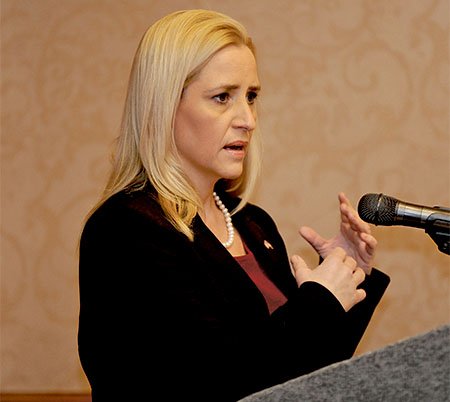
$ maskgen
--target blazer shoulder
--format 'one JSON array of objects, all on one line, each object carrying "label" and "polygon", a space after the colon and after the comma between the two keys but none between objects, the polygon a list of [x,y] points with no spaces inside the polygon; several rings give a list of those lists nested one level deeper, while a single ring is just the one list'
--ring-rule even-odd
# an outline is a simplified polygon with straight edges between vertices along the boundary
[{"label": "blazer shoulder", "polygon": [[83,233],[101,231],[116,232],[121,229],[128,228],[137,228],[143,226],[153,225],[159,227],[172,228],[172,226],[166,218],[162,209],[154,195],[143,190],[129,192],[123,191],[112,196],[108,199],[96,210],[92,214],[85,222]]},{"label": "blazer shoulder", "polygon": [[257,222],[262,225],[271,227],[273,230],[277,227],[276,223],[272,216],[263,208],[255,204],[251,203],[247,203],[241,211],[240,211],[246,220],[251,220],[249,221]]}]

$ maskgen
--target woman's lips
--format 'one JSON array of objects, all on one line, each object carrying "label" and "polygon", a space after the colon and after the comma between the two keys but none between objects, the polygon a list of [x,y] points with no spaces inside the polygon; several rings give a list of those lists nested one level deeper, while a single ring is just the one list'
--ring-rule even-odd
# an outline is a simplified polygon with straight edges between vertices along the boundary
[{"label": "woman's lips", "polygon": [[223,147],[225,150],[235,157],[239,158],[243,158],[245,156],[248,143],[244,141],[236,141],[229,143]]}]

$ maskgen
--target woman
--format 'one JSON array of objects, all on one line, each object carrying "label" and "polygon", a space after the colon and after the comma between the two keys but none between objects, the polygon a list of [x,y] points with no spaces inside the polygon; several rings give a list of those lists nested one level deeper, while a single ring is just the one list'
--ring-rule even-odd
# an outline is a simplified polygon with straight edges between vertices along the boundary
[{"label": "woman", "polygon": [[235,401],[247,395],[337,361],[351,357],[389,281],[388,277],[371,266],[376,243],[367,225],[360,220],[344,194],[339,195],[342,225],[336,238],[325,240],[311,228],[301,228],[301,235],[319,252],[321,264],[312,271],[299,256],[288,257],[284,243],[272,218],[262,209],[248,202],[256,181],[260,162],[260,139],[256,129],[257,116],[256,102],[260,89],[253,44],[242,25],[225,15],[205,10],[189,10],[170,14],[152,25],[142,39],[134,59],[122,123],[110,177],[102,198],[89,215],[82,234],[80,248],[80,297],[79,352],[82,365],[91,385],[93,401],[127,400],[186,401]]}]

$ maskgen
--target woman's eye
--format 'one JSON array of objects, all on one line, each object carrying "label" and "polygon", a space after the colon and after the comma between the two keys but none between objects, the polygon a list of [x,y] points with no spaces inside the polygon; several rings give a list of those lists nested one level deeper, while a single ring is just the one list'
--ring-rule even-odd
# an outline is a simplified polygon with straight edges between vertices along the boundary
[{"label": "woman's eye", "polygon": [[214,96],[214,99],[220,103],[226,103],[230,97],[228,93],[221,93],[221,94]]},{"label": "woman's eye", "polygon": [[249,104],[253,104],[256,99],[258,95],[258,93],[253,91],[247,94],[247,99],[249,103]]}]

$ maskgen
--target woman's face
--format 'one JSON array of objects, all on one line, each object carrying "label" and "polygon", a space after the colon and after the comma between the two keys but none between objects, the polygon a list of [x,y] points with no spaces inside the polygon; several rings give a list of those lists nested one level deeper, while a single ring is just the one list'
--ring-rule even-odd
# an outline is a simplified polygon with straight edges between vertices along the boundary
[{"label": "woman's face", "polygon": [[243,163],[251,136],[256,124],[256,109],[255,100],[260,88],[255,58],[249,48],[245,46],[229,46],[216,53],[204,67],[194,81],[185,89],[175,116],[175,141],[180,156],[183,169],[198,190],[209,189],[219,178],[236,179],[241,175],[243,170]]}]

